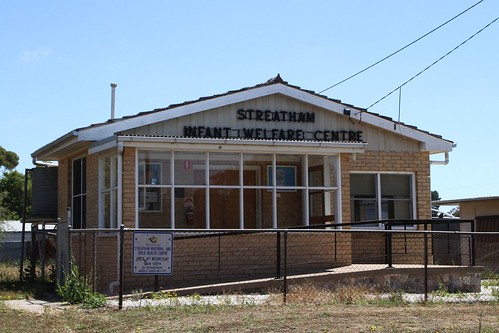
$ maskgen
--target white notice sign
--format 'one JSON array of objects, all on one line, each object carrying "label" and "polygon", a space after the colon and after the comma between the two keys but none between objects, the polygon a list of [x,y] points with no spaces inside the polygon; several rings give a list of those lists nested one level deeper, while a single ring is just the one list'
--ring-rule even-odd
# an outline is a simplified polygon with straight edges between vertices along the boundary
[{"label": "white notice sign", "polygon": [[159,232],[135,231],[133,234],[133,241],[132,270],[132,274],[155,275],[172,275],[173,240],[173,233],[169,232]]}]

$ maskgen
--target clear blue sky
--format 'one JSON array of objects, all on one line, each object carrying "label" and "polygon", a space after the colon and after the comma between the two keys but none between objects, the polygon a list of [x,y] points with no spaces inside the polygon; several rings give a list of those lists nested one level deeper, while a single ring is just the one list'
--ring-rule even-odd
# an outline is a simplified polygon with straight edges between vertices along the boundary
[{"label": "clear blue sky", "polygon": [[[402,1],[398,0],[304,1],[105,1],[18,1],[0,2],[0,145],[20,155],[19,172],[32,167],[30,153],[73,129],[108,120],[110,113],[110,82],[116,82],[116,116],[120,117],[263,82],[279,73],[289,83],[318,92],[360,70],[419,37],[478,1],[450,0]],[[437,190],[443,199],[493,195],[499,195],[498,154],[499,86],[499,22],[494,24],[402,89],[401,121],[456,142],[457,146],[450,155],[450,165],[432,167],[432,189]],[[360,107],[367,107],[469,37],[499,15],[499,1],[485,0],[475,8],[406,50],[359,76],[324,93],[329,96]],[[397,92],[369,110],[398,120],[399,106]]]}]

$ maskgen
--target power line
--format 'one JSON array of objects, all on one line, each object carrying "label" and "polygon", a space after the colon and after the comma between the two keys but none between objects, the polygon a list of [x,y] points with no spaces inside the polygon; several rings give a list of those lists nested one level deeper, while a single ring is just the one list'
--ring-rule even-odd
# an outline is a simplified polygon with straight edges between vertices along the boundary
[{"label": "power line", "polygon": [[399,89],[407,84],[421,74],[446,57],[470,40],[487,28],[498,20],[499,20],[499,16],[471,36],[465,40],[448,52],[419,72],[408,80],[403,83],[381,98],[366,108],[366,110],[370,108],[386,98]]},{"label": "power line", "polygon": [[391,57],[400,52],[419,41],[432,33],[442,27],[449,23],[455,19],[473,8],[485,0],[481,0],[476,3],[468,8],[457,15],[453,17],[437,27],[428,32],[427,33],[408,44],[387,56],[369,66],[358,72],[346,78],[327,88],[319,92],[320,94],[343,83],[360,74],[366,71]]}]

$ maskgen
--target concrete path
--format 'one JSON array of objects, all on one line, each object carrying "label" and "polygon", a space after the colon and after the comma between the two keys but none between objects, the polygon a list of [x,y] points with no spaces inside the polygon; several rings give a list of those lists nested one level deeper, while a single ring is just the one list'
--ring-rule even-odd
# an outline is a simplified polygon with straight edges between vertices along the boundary
[{"label": "concrete path", "polygon": [[22,300],[14,300],[4,301],[4,304],[8,307],[19,310],[42,314],[46,311],[61,310],[70,306],[66,303],[61,302],[30,299],[24,299]]}]

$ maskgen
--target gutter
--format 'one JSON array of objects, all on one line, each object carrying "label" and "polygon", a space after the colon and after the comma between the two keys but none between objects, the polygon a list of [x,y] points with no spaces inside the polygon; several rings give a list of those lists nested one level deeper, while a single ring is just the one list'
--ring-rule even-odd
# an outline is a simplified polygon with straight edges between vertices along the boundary
[{"label": "gutter", "polygon": [[448,165],[449,163],[449,152],[444,152],[445,159],[443,161],[439,160],[430,160],[430,165]]}]

